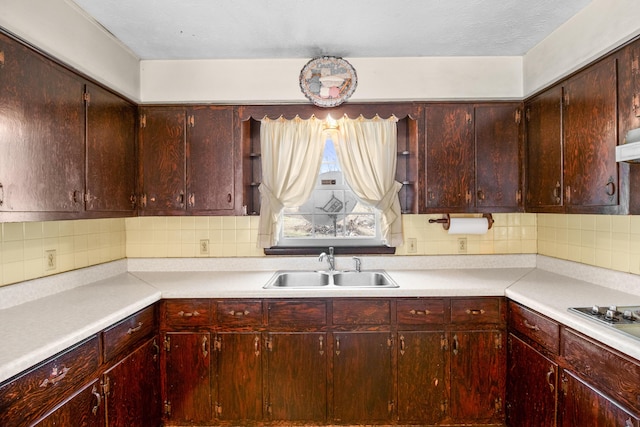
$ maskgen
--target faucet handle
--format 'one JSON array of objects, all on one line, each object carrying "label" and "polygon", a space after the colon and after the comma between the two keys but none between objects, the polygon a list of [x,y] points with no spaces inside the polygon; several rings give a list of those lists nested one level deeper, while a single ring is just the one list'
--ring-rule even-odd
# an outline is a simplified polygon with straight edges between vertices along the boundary
[{"label": "faucet handle", "polygon": [[332,256],[334,255],[334,247],[329,247],[329,255]]},{"label": "faucet handle", "polygon": [[355,263],[355,268],[357,272],[361,272],[361,259],[357,257],[353,257],[353,259]]}]

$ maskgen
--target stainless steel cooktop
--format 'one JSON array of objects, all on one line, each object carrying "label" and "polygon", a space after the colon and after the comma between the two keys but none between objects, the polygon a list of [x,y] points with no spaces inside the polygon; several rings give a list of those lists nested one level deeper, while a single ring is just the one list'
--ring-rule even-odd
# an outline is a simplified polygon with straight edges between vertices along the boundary
[{"label": "stainless steel cooktop", "polygon": [[596,305],[589,307],[575,307],[569,308],[570,312],[576,313],[593,321],[598,322],[640,340],[640,306],[617,306],[613,305],[603,307]]}]

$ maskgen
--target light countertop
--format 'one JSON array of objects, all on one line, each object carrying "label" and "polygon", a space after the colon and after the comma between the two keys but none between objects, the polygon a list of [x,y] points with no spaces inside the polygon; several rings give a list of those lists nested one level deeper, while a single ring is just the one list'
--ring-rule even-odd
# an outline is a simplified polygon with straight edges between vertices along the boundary
[{"label": "light countertop", "polygon": [[[401,288],[343,288],[332,286],[321,289],[262,289],[276,270],[317,268],[317,261],[301,260],[268,262],[263,260],[184,260],[121,260],[106,266],[91,267],[81,272],[64,273],[57,276],[0,288],[0,302],[9,296],[17,305],[0,306],[0,383],[13,376],[163,298],[238,298],[357,297],[506,296],[585,334],[640,361],[640,341],[568,312],[567,308],[573,306],[590,306],[594,304],[640,305],[640,277],[542,257],[519,256],[461,257],[385,257],[364,261],[373,269],[385,269]],[[588,278],[595,278],[605,286],[593,284]]]}]

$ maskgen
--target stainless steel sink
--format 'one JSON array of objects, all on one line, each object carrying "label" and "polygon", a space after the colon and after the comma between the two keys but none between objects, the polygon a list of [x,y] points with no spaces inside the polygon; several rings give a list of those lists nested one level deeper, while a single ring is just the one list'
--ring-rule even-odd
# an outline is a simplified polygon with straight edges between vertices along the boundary
[{"label": "stainless steel sink", "polygon": [[387,273],[381,270],[372,270],[370,271],[363,271],[359,272],[355,271],[342,272],[338,272],[333,275],[333,281],[336,286],[349,287],[373,287],[377,288],[381,287],[388,288],[394,288],[399,287],[389,276]]},{"label": "stainless steel sink", "polygon": [[267,283],[264,287],[265,289],[272,288],[310,288],[328,286],[330,282],[330,274],[326,272],[314,271],[278,271]]},{"label": "stainless steel sink", "polygon": [[265,289],[280,288],[287,288],[291,289],[302,288],[318,288],[332,286],[344,287],[375,288],[395,288],[399,287],[384,270],[367,270],[362,272],[352,271],[277,271],[274,275],[264,286]]}]

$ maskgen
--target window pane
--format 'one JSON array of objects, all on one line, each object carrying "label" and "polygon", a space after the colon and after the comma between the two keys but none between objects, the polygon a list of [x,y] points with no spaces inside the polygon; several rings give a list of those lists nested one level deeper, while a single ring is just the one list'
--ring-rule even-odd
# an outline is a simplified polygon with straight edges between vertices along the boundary
[{"label": "window pane", "polygon": [[376,237],[376,223],[374,214],[350,214],[345,217],[345,232],[347,237],[363,237],[372,238]]},{"label": "window pane", "polygon": [[310,220],[310,215],[306,216],[298,215],[284,215],[283,217],[284,221],[283,225],[283,236],[286,238],[307,238],[312,237],[312,230],[313,226]]}]

